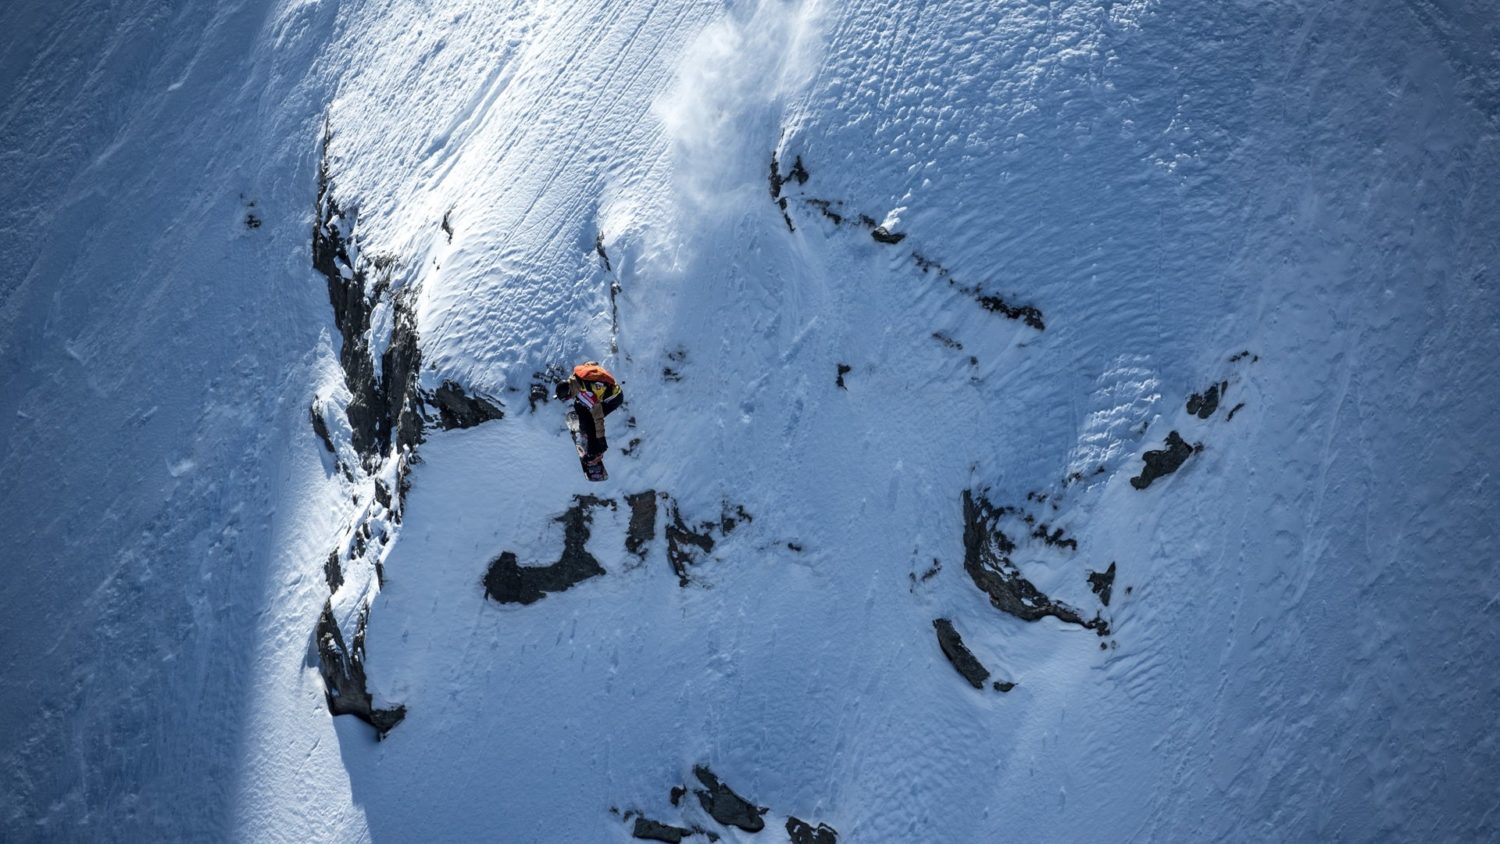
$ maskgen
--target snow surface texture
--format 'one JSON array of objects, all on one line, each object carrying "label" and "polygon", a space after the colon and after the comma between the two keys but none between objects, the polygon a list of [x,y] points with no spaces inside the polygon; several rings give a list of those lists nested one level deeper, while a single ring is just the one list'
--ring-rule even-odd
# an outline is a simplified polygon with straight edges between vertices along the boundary
[{"label": "snow surface texture", "polygon": [[[1497,838],[1500,581],[1496,560],[1500,213],[1500,24],[1484,2],[1270,3],[423,3],[248,2],[7,4],[0,12],[0,463],[11,575],[0,582],[0,839],[11,840],[377,840],[622,841],[651,823],[755,842],[827,825],[844,841]],[[585,483],[555,401],[530,401],[530,388],[584,358],[603,360],[624,382],[628,405],[610,419],[609,482]],[[372,710],[405,714],[386,734],[329,711],[328,624],[359,663]],[[314,225],[348,246],[331,275],[314,268]]]}]

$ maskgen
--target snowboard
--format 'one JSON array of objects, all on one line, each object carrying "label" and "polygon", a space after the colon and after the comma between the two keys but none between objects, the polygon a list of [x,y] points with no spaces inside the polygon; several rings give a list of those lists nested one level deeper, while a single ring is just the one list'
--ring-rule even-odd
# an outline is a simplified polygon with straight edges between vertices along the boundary
[{"label": "snowboard", "polygon": [[576,411],[569,411],[566,415],[567,425],[576,448],[584,474],[589,481],[596,482],[607,480],[608,476],[602,460],[602,455],[591,462],[586,459],[587,449],[586,437],[581,433],[578,417]]}]

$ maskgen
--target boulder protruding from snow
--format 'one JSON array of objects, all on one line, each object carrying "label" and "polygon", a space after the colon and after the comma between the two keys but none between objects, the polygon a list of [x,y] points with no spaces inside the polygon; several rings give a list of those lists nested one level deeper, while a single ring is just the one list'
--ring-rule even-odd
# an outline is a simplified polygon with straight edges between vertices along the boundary
[{"label": "boulder protruding from snow", "polygon": [[1088,581],[1093,592],[1099,596],[1101,602],[1105,607],[1109,606],[1111,598],[1113,585],[1116,574],[1116,563],[1112,561],[1105,572],[1089,572]]},{"label": "boulder protruding from snow", "polygon": [[950,619],[940,618],[933,620],[940,649],[956,670],[976,689],[982,689],[990,673],[964,643]]},{"label": "boulder protruding from snow", "polygon": [[757,807],[746,800],[726,785],[707,766],[699,765],[694,767],[694,774],[705,788],[694,790],[702,806],[718,823],[739,828],[748,832],[759,832],[765,825],[762,816],[769,810],[764,807]]},{"label": "boulder protruding from snow", "polygon": [[1227,390],[1229,382],[1225,380],[1212,385],[1201,393],[1193,393],[1187,401],[1186,406],[1187,411],[1201,419],[1209,419],[1218,408],[1222,396]]},{"label": "boulder protruding from snow", "polygon": [[1169,433],[1166,439],[1164,449],[1146,451],[1142,458],[1146,466],[1139,475],[1130,479],[1131,486],[1141,491],[1147,488],[1158,478],[1176,472],[1190,456],[1202,449],[1202,443],[1188,444],[1175,429]]},{"label": "boulder protruding from snow", "polygon": [[646,818],[638,815],[634,820],[634,824],[631,835],[635,838],[645,840],[663,842],[667,844],[679,844],[685,838],[694,834],[693,830],[670,825]]},{"label": "boulder protruding from snow", "polygon": [[791,844],[837,844],[837,830],[820,822],[815,828],[807,822],[790,815],[786,823],[786,828]]}]

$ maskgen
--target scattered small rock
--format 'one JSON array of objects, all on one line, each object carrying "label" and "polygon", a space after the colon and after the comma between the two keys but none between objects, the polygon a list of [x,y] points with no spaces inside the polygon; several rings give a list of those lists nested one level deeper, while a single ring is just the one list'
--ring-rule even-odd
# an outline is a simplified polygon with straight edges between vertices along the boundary
[{"label": "scattered small rock", "polygon": [[851,371],[851,367],[843,363],[838,363],[837,367],[836,386],[841,389],[847,389],[843,377]]},{"label": "scattered small rock", "polygon": [[1246,406],[1246,402],[1240,402],[1229,410],[1225,418],[1225,422],[1232,420],[1239,411]]},{"label": "scattered small rock", "polygon": [[906,234],[901,232],[891,232],[884,226],[876,226],[871,232],[872,238],[878,242],[886,244],[897,244],[906,238]]},{"label": "scattered small rock", "polygon": [[1015,682],[1003,681],[995,681],[992,686],[995,691],[1003,693],[1006,693],[1014,689],[1017,684]]}]

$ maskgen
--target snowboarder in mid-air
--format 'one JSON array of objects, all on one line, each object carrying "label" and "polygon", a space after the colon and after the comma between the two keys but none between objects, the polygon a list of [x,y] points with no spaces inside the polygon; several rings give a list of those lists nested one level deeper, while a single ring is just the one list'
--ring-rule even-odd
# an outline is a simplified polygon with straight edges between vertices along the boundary
[{"label": "snowboarder in mid-air", "polygon": [[567,415],[568,426],[574,440],[585,475],[592,481],[601,481],[608,478],[601,459],[608,448],[604,418],[623,404],[623,391],[613,375],[596,362],[590,361],[574,367],[571,378],[556,385],[555,395],[558,400],[572,400],[574,406]]}]

